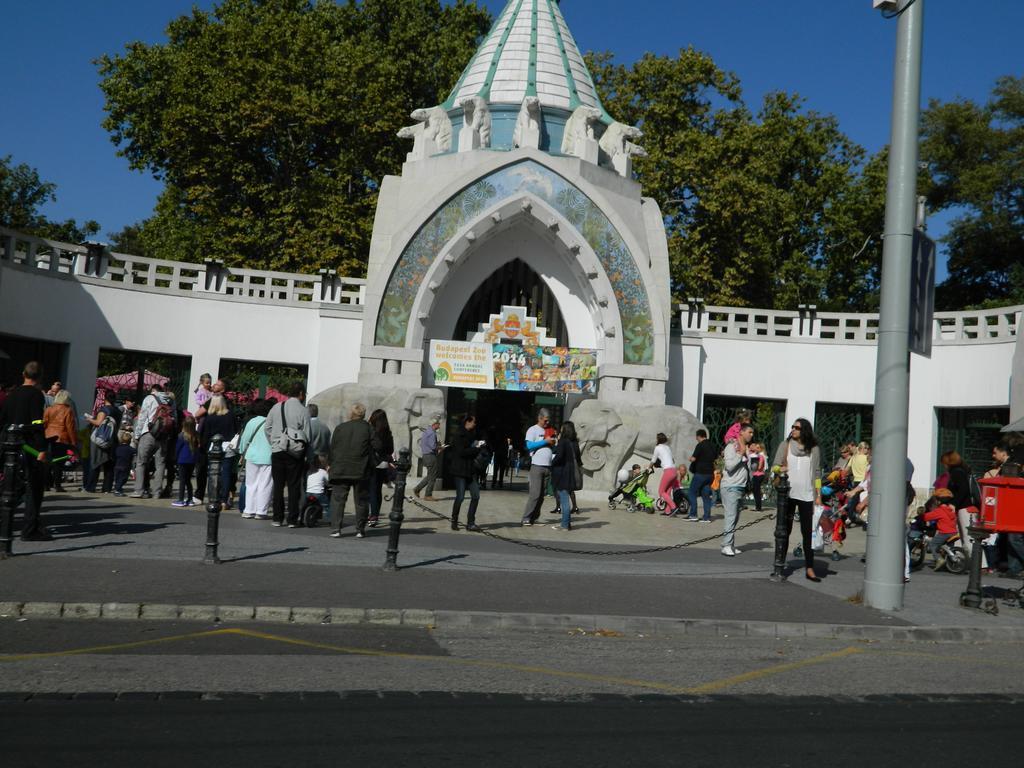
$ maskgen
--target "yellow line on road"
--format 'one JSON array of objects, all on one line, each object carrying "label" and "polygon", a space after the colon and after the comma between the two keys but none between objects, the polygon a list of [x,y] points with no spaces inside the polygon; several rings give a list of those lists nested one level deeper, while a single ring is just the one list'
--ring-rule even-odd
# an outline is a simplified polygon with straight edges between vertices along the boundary
[{"label": "yellow line on road", "polygon": [[686,689],[685,693],[698,694],[712,693],[731,686],[810,666],[824,663],[862,652],[862,649],[855,647],[849,647],[838,651],[794,662],[776,665],[707,683]]},{"label": "yellow line on road", "polygon": [[143,647],[163,643],[222,635],[233,631],[229,629],[222,629],[138,641],[48,652],[40,652],[12,655],[0,655],[0,662],[8,662],[44,658],[89,654]]},{"label": "yellow line on road", "polygon": [[695,686],[684,686],[637,679],[561,670],[544,667],[504,662],[422,654],[417,654],[343,646],[300,639],[241,628],[220,629],[116,644],[110,644],[57,651],[7,655],[0,655],[0,662],[12,662],[119,651],[187,640],[234,635],[344,654],[451,664],[463,666],[525,673],[678,694],[707,694],[733,686],[864,652],[861,648],[853,647],[796,662],[780,664]]},{"label": "yellow line on road", "polygon": [[441,662],[466,666],[521,672],[610,684],[675,693],[685,693],[687,689],[677,685],[626,678],[607,676],[495,661],[466,659],[455,657],[404,653],[354,648],[314,642],[243,629],[227,630],[242,635],[306,647],[343,653],[422,661]]}]

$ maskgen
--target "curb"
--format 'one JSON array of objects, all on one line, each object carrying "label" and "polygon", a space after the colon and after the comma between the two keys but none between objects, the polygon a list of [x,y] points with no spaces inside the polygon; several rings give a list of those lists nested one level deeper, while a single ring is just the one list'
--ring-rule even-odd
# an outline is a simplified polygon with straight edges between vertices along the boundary
[{"label": "curb", "polygon": [[1024,627],[950,627],[869,625],[668,618],[650,617],[405,609],[324,608],[318,607],[183,605],[134,603],[0,602],[0,618],[33,619],[183,620],[213,622],[253,622],[283,624],[319,624],[397,626],[420,628],[517,629],[631,633],[696,638],[719,638],[832,639],[856,641],[888,640],[906,642],[952,643],[973,642],[1024,642]]}]

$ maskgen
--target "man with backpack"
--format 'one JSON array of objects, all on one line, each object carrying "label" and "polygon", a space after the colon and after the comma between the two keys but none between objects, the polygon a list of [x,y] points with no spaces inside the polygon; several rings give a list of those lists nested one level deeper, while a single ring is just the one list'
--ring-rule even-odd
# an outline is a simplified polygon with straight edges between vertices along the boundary
[{"label": "man with backpack", "polygon": [[146,471],[151,460],[154,464],[153,487],[160,491],[163,487],[167,458],[167,437],[175,432],[176,428],[173,400],[164,391],[164,386],[155,382],[141,405],[135,422],[133,435],[137,445],[135,491],[130,498],[153,498],[146,479]]},{"label": "man with backpack", "polygon": [[296,382],[290,387],[288,399],[275,405],[271,410],[264,425],[265,433],[271,447],[271,474],[273,483],[272,498],[272,525],[279,527],[285,523],[284,500],[285,489],[288,493],[288,510],[287,523],[290,528],[298,527],[300,523],[299,512],[302,496],[306,465],[309,460],[311,438],[309,413],[305,405],[306,394],[304,382]]}]

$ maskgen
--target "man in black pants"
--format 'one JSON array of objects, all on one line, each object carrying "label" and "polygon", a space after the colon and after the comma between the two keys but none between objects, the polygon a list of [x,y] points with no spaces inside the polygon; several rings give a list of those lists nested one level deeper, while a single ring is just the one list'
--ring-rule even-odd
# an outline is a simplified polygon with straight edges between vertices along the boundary
[{"label": "man in black pants", "polygon": [[272,525],[279,527],[284,523],[284,494],[286,487],[288,492],[288,527],[293,528],[300,526],[299,512],[304,485],[306,463],[309,459],[309,449],[311,437],[308,411],[304,403],[306,398],[305,385],[299,381],[291,387],[288,399],[272,408],[264,427],[271,449],[271,472],[273,484],[272,499]]},{"label": "man in black pants", "polygon": [[711,523],[712,495],[711,487],[714,471],[714,464],[720,452],[716,444],[709,440],[706,430],[702,429],[696,430],[696,438],[697,442],[693,454],[690,458],[690,470],[691,480],[688,499],[690,506],[689,516],[685,520],[694,521],[698,520],[697,501],[697,494],[701,495],[704,509],[703,517],[699,519],[705,523]]},{"label": "man in black pants", "polygon": [[0,436],[11,425],[25,425],[27,429],[24,436],[26,445],[38,451],[38,456],[22,455],[26,484],[25,512],[21,535],[22,541],[49,541],[53,538],[42,524],[40,519],[46,478],[49,468],[46,442],[42,425],[43,414],[45,407],[45,397],[39,386],[41,367],[38,362],[28,362],[23,371],[23,384],[12,391],[0,408]]}]

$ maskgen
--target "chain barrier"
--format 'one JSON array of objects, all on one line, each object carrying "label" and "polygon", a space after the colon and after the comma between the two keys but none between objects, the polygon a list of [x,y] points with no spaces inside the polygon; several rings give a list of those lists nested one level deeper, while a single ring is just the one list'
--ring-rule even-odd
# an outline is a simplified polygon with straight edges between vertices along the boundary
[{"label": "chain barrier", "polygon": [[[553,546],[506,537],[485,529],[481,529],[480,533],[493,539],[524,547],[551,552],[579,555],[608,556],[622,556],[657,553],[685,548],[719,539],[724,533],[717,533],[703,538],[671,545],[623,550],[582,550]],[[442,520],[451,522],[451,517],[424,504],[414,497],[409,496],[406,500],[424,511]],[[733,527],[732,533],[743,530],[773,517],[775,513],[767,513],[740,526]]]}]

